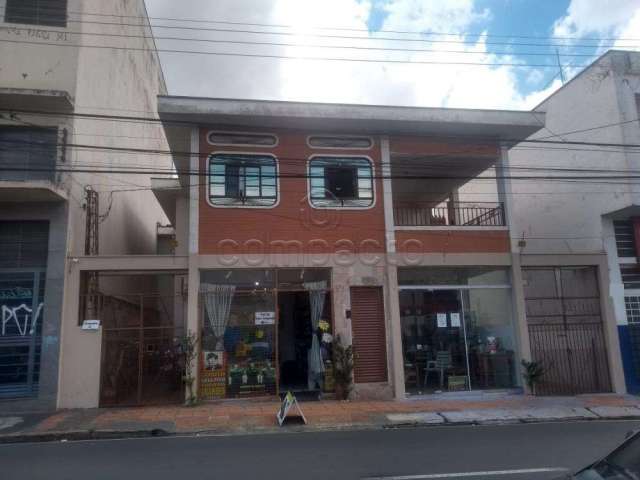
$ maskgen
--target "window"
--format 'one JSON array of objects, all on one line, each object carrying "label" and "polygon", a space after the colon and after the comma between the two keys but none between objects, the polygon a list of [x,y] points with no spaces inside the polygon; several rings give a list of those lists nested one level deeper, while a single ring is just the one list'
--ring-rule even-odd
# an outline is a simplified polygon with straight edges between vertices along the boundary
[{"label": "window", "polygon": [[636,257],[636,246],[633,222],[630,220],[617,220],[613,222],[618,256],[621,257]]},{"label": "window", "polygon": [[5,22],[10,23],[14,23],[49,26],[66,27],[67,19],[67,0],[6,0]]},{"label": "window", "polygon": [[374,203],[373,184],[373,172],[371,163],[367,158],[333,157],[313,157],[310,162],[309,172],[310,182],[310,197],[312,205],[319,207],[369,207]]},{"label": "window", "polygon": [[277,170],[275,157],[265,155],[228,154],[214,154],[209,160],[209,177],[210,185],[209,196],[211,204],[222,206],[259,206],[266,207],[275,205],[277,201]]},{"label": "window", "polygon": [[58,149],[58,130],[54,128],[8,127],[1,127],[0,132],[0,180],[7,181],[54,180]]},{"label": "window", "polygon": [[208,136],[209,143],[215,145],[242,145],[273,146],[277,146],[277,138],[273,135],[263,134],[241,133],[211,132]]},{"label": "window", "polygon": [[309,146],[317,148],[341,148],[364,149],[370,149],[372,146],[372,140],[368,137],[335,136],[311,136],[308,140]]}]

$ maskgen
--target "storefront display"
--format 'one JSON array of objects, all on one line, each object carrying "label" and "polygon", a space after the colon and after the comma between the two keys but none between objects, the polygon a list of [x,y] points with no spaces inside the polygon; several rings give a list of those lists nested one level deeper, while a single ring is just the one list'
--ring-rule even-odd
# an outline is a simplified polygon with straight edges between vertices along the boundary
[{"label": "storefront display", "polygon": [[507,269],[474,267],[453,269],[441,268],[399,268],[402,337],[406,390],[410,393],[482,389],[511,388],[517,385],[515,336],[512,320],[511,293]]},{"label": "storefront display", "polygon": [[329,282],[330,272],[324,269],[288,269],[284,270],[213,270],[203,272],[201,284],[202,322],[202,348],[200,394],[201,399],[235,398],[274,395],[281,390],[311,390],[326,391],[326,372],[331,360],[331,346],[333,339],[331,332]]}]

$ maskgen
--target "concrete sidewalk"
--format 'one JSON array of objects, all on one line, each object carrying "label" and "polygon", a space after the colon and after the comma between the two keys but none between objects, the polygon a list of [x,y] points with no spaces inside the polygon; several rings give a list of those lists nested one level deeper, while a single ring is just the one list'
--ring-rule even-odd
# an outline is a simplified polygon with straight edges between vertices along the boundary
[{"label": "concrete sidewalk", "polygon": [[275,417],[280,405],[277,401],[237,400],[206,403],[193,407],[172,406],[74,410],[67,410],[46,414],[39,413],[0,417],[0,443],[12,442],[182,434],[242,434],[281,431],[304,431],[342,429],[385,428],[420,425],[490,424],[555,421],[613,419],[640,419],[640,398],[632,396],[608,395],[588,395],[572,397],[538,397],[509,394],[479,394],[438,395],[397,401],[326,401],[302,402],[301,406],[308,424],[278,427]]}]

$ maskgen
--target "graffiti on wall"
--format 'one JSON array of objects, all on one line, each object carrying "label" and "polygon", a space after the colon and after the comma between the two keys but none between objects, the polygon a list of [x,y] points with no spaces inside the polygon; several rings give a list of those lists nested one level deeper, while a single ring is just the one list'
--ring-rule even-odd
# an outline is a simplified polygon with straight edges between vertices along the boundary
[{"label": "graffiti on wall", "polygon": [[15,336],[16,334],[20,336],[33,335],[36,330],[38,320],[41,316],[42,311],[44,304],[41,302],[35,310],[24,303],[14,307],[5,305],[1,305],[1,323],[0,336],[5,336],[10,335]]}]

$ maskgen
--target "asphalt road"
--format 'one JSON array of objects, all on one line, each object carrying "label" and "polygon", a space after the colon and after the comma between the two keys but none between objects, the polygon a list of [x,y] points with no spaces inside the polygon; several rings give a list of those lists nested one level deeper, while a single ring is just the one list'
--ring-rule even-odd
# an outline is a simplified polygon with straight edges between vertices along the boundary
[{"label": "asphalt road", "polygon": [[407,480],[436,478],[499,479],[543,479],[557,477],[565,469],[575,469],[591,462],[622,441],[628,431],[640,428],[640,422],[622,421],[616,422],[593,421],[581,422],[496,426],[460,426],[413,428],[391,430],[297,433],[217,437],[176,437],[0,445],[0,480],[119,479],[153,480],[220,479],[324,479],[403,478]]}]

